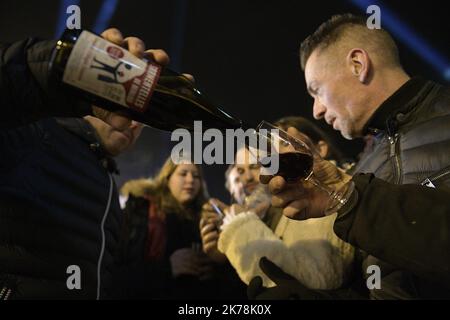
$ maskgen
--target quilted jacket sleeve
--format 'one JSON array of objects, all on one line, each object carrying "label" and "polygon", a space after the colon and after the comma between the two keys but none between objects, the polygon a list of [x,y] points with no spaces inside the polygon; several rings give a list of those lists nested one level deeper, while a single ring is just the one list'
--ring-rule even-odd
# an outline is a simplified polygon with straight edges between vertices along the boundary
[{"label": "quilted jacket sleeve", "polygon": [[2,114],[0,121],[0,129],[8,129],[27,124],[42,118],[54,116],[66,116],[75,117],[92,113],[90,105],[73,97],[59,89],[54,88],[50,83],[49,70],[49,64],[56,41],[41,41],[29,38],[29,39],[9,44],[0,44],[0,106]]}]

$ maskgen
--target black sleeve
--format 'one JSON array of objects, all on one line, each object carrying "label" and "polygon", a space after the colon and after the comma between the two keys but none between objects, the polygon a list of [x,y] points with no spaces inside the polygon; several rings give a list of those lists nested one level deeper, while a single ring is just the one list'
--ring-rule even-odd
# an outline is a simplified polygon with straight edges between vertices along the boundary
[{"label": "black sleeve", "polygon": [[450,193],[445,191],[418,185],[395,185],[376,178],[370,174],[360,174],[353,177],[356,189],[348,203],[339,211],[334,227],[335,233],[342,239],[378,258],[422,277],[442,283],[450,287]]},{"label": "black sleeve", "polygon": [[23,41],[7,44],[0,44],[0,106],[2,114],[0,122],[0,129],[9,129],[35,121],[41,118],[53,116],[65,116],[78,117],[91,113],[91,106],[87,103],[73,97],[62,90],[54,88],[49,82],[49,64],[56,41],[39,41],[35,39],[28,39]]},{"label": "black sleeve", "polygon": [[159,261],[149,261],[145,259],[145,251],[146,241],[148,234],[148,213],[149,203],[148,199],[141,197],[130,195],[123,212],[124,216],[121,234],[119,244],[118,254],[116,258],[117,267],[114,276],[114,290],[113,296],[121,299],[125,298],[130,299],[134,299],[169,298],[169,293],[173,282],[170,261],[164,258]]},{"label": "black sleeve", "polygon": [[136,197],[130,194],[126,206],[123,211],[123,216],[124,216],[119,244],[117,260],[119,264],[129,265],[143,263],[145,256],[145,252],[146,240],[148,236],[148,215],[149,201],[141,197]]}]

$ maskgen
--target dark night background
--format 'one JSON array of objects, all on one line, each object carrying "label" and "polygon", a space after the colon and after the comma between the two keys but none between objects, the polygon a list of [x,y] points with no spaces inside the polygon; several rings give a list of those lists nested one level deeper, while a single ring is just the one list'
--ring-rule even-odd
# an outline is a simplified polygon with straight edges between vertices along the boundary
[{"label": "dark night background", "polygon": [[[298,50],[301,41],[322,22],[334,14],[347,12],[367,14],[355,4],[362,1],[338,0],[297,1],[289,0],[268,1],[238,0],[154,0],[150,1],[122,0],[117,2],[114,13],[107,25],[119,28],[125,36],[134,35],[144,40],[148,48],[161,48],[166,50],[172,58],[170,67],[178,71],[194,74],[199,89],[205,92],[217,103],[244,120],[272,120],[289,115],[299,115],[311,118],[312,99],[307,95],[302,73],[299,67]],[[56,38],[59,18],[68,17],[60,7],[71,1],[18,1],[0,0],[0,42],[17,40],[32,36],[47,38]],[[445,1],[421,1],[412,3],[404,1],[372,1],[368,4],[378,4],[381,8],[381,25],[389,30],[383,23],[383,8],[396,14],[396,20],[406,23],[416,34],[426,40],[428,44],[448,60],[449,56],[449,12],[445,7]],[[117,180],[119,185],[128,179],[153,175],[170,153],[170,134],[146,128],[136,147],[117,159],[122,173]],[[446,70],[439,70],[409,48],[404,40],[398,40],[403,65],[410,75],[419,75],[443,83],[449,83],[444,76]],[[223,199],[228,198],[223,187],[225,165],[204,167],[211,195]],[[92,29],[104,1],[84,1],[78,2],[81,9],[81,28]],[[346,154],[354,157],[360,151],[361,141],[346,141],[335,132],[327,130]]]}]

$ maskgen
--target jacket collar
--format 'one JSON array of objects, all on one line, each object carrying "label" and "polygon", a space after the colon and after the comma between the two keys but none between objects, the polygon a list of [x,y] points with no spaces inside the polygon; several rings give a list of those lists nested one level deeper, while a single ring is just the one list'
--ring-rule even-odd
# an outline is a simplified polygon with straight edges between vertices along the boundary
[{"label": "jacket collar", "polygon": [[416,77],[409,80],[404,84],[393,94],[380,105],[366,125],[363,131],[366,134],[378,135],[382,131],[387,130],[390,135],[396,132],[397,128],[397,123],[395,120],[395,116],[401,111],[407,111],[410,103],[427,83],[427,81],[419,77]]},{"label": "jacket collar", "polygon": [[57,123],[68,131],[77,136],[87,143],[92,152],[95,154],[101,163],[108,171],[112,173],[119,174],[116,162],[108,154],[103,147],[100,138],[97,133],[94,127],[87,121],[81,118],[56,118]]}]

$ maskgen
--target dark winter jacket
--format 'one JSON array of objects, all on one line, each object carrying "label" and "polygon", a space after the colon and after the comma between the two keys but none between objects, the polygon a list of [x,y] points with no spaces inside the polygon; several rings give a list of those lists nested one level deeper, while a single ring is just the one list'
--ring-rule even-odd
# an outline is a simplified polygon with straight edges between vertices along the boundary
[{"label": "dark winter jacket", "polygon": [[[0,124],[0,285],[1,299],[31,299],[96,298],[107,297],[109,288],[112,284],[113,258],[117,245],[122,217],[113,180],[108,168],[109,161],[104,158],[93,128],[82,119],[60,120],[45,117],[54,116],[80,116],[90,113],[90,106],[60,92],[52,91],[49,86],[49,61],[55,42],[38,42],[31,39],[9,45],[0,45],[0,106],[2,113]],[[78,278],[82,287],[76,287]]]},{"label": "dark winter jacket", "polygon": [[[25,299],[53,299],[76,298],[90,299],[107,296],[108,287],[112,285],[112,275],[122,216],[118,199],[117,190],[110,172],[105,167],[108,162],[95,151],[98,147],[94,139],[93,129],[83,119],[65,119],[63,123],[59,123],[54,119],[45,119],[29,125],[0,133],[0,147],[2,154],[0,161],[0,282],[4,281],[3,287],[13,289],[10,298]],[[69,290],[67,282],[74,283],[70,266],[79,266],[81,289]],[[72,123],[71,128],[65,125]]]},{"label": "dark winter jacket", "polygon": [[357,191],[356,196],[340,212],[334,228],[338,236],[370,254],[363,263],[363,274],[369,265],[378,265],[381,270],[381,289],[371,290],[371,297],[377,299],[440,298],[450,298],[450,119],[450,89],[429,81],[416,78],[409,81],[379,107],[366,129],[376,136],[374,148],[359,163],[356,169],[357,173],[372,173],[364,175],[358,174],[353,177]]}]

